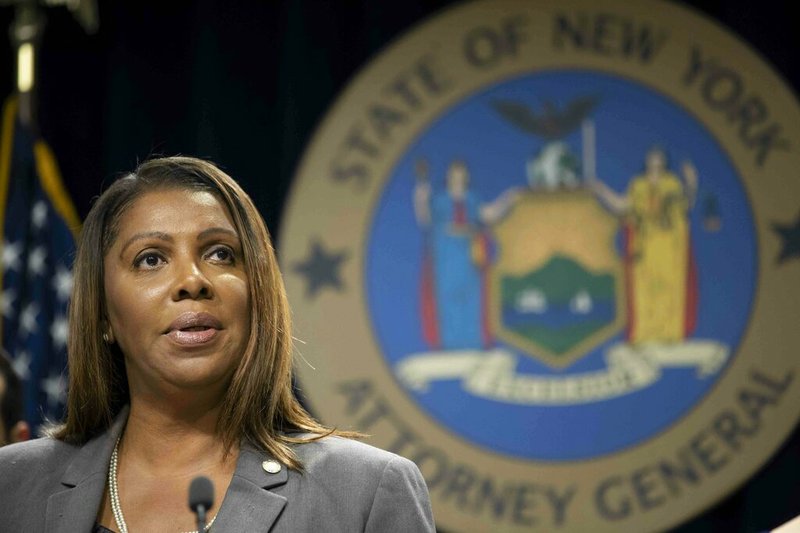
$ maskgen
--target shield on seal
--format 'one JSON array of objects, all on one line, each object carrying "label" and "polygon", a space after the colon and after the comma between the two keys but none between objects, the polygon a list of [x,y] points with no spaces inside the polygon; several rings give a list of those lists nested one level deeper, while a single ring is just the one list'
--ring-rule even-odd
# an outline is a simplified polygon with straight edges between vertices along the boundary
[{"label": "shield on seal", "polygon": [[621,261],[614,244],[619,225],[618,220],[604,209],[589,191],[580,190],[528,191],[521,196],[505,218],[491,229],[497,246],[497,258],[491,269],[490,316],[495,337],[554,367],[564,368],[596,346],[620,331],[625,324],[624,291]]}]

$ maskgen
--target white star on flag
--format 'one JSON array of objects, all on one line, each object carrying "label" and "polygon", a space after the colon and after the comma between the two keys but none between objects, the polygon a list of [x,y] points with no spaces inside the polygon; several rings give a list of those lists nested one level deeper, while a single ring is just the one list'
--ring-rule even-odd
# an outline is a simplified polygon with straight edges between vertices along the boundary
[{"label": "white star on flag", "polygon": [[63,404],[66,398],[66,380],[62,373],[57,374],[52,374],[42,381],[42,389],[47,396],[47,400],[48,404],[51,408],[60,404]]},{"label": "white star on flag", "polygon": [[65,268],[60,264],[56,267],[56,272],[52,280],[52,287],[56,292],[59,301],[66,301],[69,299],[73,284],[73,276],[71,271]]},{"label": "white star on flag", "polygon": [[36,229],[41,229],[44,225],[46,221],[47,213],[47,207],[44,201],[38,200],[34,205],[31,212],[31,218],[33,225]]},{"label": "white star on flag", "polygon": [[6,289],[0,293],[0,311],[4,317],[9,318],[13,317],[14,309],[13,303],[16,298],[16,291],[12,289]]},{"label": "white star on flag", "polygon": [[2,251],[2,262],[5,270],[18,270],[20,266],[20,261],[21,245],[19,242],[13,243],[6,241],[3,246]]},{"label": "white star on flag", "polygon": [[21,380],[26,381],[30,376],[30,364],[32,360],[30,353],[26,350],[24,350],[19,352],[12,362],[14,370]]},{"label": "white star on flag", "polygon": [[61,349],[66,346],[68,329],[68,323],[65,316],[61,315],[57,315],[50,327],[50,334],[54,344],[57,349]]},{"label": "white star on flag", "polygon": [[20,315],[20,334],[30,334],[38,332],[37,316],[39,312],[39,308],[36,302],[29,302],[22,311]]},{"label": "white star on flag", "polygon": [[28,271],[34,275],[40,275],[44,272],[45,266],[45,262],[47,255],[46,249],[42,246],[38,246],[29,253],[28,260]]}]

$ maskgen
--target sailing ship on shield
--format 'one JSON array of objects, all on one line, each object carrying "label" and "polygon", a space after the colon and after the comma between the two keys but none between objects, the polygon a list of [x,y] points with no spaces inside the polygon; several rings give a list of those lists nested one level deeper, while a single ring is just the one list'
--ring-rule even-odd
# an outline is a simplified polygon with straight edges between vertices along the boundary
[{"label": "sailing ship on shield", "polygon": [[[626,193],[617,193],[596,176],[595,127],[590,115],[600,101],[592,95],[574,100],[562,111],[547,103],[543,112],[537,114],[524,104],[512,101],[494,101],[493,108],[511,127],[544,140],[542,148],[525,163],[527,184],[510,188],[492,201],[484,201],[471,190],[468,163],[455,159],[448,168],[445,191],[433,192],[425,160],[418,161],[414,205],[417,221],[426,239],[420,279],[420,318],[427,351],[406,356],[394,368],[399,379],[412,390],[423,391],[439,380],[460,380],[465,391],[484,398],[525,405],[567,405],[593,402],[625,395],[655,383],[667,367],[694,367],[700,379],[716,374],[728,358],[730,348],[716,341],[693,338],[698,304],[697,273],[690,242],[689,217],[697,192],[697,172],[689,161],[683,164],[680,178],[668,168],[665,151],[656,146],[645,155],[644,171],[630,180]],[[603,369],[570,373],[569,368],[598,346],[621,334],[622,340],[605,349]],[[550,373],[533,374],[517,372],[518,357],[531,357],[550,368]],[[575,156],[565,138],[580,127],[581,157]]]}]

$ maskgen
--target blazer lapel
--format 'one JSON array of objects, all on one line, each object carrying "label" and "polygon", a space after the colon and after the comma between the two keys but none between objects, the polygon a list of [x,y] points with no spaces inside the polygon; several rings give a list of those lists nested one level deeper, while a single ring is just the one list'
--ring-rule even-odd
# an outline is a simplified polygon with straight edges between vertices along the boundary
[{"label": "blazer lapel", "polygon": [[273,493],[269,489],[285,484],[288,479],[287,467],[283,464],[277,473],[267,473],[261,464],[270,458],[247,444],[243,443],[237,463],[236,471],[217,515],[213,529],[219,531],[241,531],[254,532],[270,530],[288,502],[285,497]]},{"label": "blazer lapel", "polygon": [[46,525],[45,530],[49,533],[71,533],[77,531],[91,531],[94,525],[100,502],[105,490],[107,469],[114,445],[127,419],[127,406],[119,414],[110,428],[81,447],[65,472],[61,480],[63,490],[54,494],[49,497],[46,510]]},{"label": "blazer lapel", "polygon": [[[108,465],[114,445],[127,420],[128,410],[127,406],[120,413],[109,430],[91,440],[79,450],[61,480],[63,490],[50,496],[47,502],[45,531],[49,533],[72,533],[76,531],[91,531],[94,525],[100,502],[105,490]],[[268,531],[280,515],[286,504],[287,499],[268,490],[288,481],[288,468],[283,464],[277,473],[267,473],[261,464],[270,457],[243,442],[237,463],[237,467],[214,524],[214,531]]]}]

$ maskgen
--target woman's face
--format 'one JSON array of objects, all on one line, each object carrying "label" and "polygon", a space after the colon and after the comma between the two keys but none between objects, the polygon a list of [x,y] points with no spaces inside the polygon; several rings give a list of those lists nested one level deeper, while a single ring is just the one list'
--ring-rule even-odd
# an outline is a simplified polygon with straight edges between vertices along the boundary
[{"label": "woman's face", "polygon": [[118,236],[104,258],[106,304],[111,334],[125,356],[130,395],[156,393],[166,389],[215,387],[224,390],[241,358],[249,336],[249,293],[240,240],[227,211],[212,193],[178,189],[168,189],[144,193],[121,215]]},{"label": "woman's face", "polygon": [[449,192],[452,197],[459,199],[463,198],[468,188],[468,183],[469,179],[468,172],[465,166],[461,165],[452,165],[448,171],[447,186]]},{"label": "woman's face", "polygon": [[664,154],[658,150],[654,150],[648,153],[647,158],[646,164],[649,171],[658,173],[664,170],[666,166],[666,162]]}]

